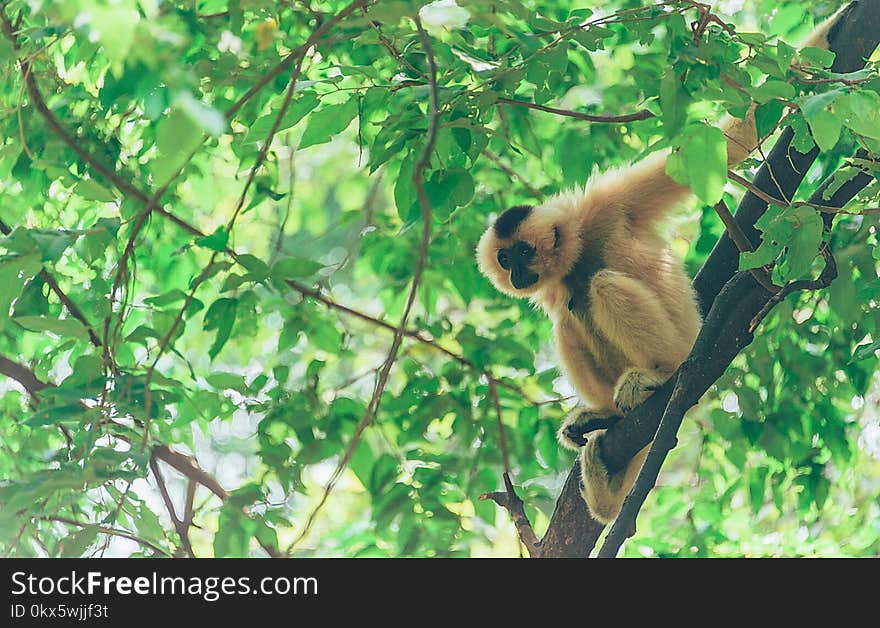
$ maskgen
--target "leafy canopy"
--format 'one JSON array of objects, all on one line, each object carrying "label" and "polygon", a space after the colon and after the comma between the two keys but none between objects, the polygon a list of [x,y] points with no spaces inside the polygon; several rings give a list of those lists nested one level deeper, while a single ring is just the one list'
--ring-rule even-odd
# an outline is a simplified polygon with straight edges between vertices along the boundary
[{"label": "leafy canopy", "polygon": [[[0,99],[0,355],[7,359],[0,382],[0,544],[7,555],[265,555],[423,556],[517,554],[509,517],[478,495],[499,488],[502,471],[509,466],[537,528],[545,525],[572,458],[554,442],[556,421],[575,401],[555,365],[549,323],[527,304],[498,295],[476,269],[472,249],[491,217],[512,204],[537,202],[556,191],[588,183],[592,172],[626,164],[656,150],[672,149],[668,173],[697,194],[668,228],[676,248],[695,272],[724,229],[711,206],[723,199],[732,208],[743,189],[728,184],[723,135],[713,125],[723,111],[741,117],[753,101],[762,136],[791,124],[799,150],[822,149],[801,195],[838,167],[837,187],[874,162],[849,158],[859,146],[877,152],[879,82],[874,68],[840,78],[829,71],[832,53],[790,46],[834,8],[829,3],[756,1],[736,17],[732,34],[713,21],[695,36],[698,13],[691,2],[565,2],[561,0],[314,2],[255,0],[3,0]],[[820,243],[829,237],[842,275],[825,293],[790,296],[764,323],[757,338],[694,413],[627,550],[630,555],[875,554],[880,550],[877,492],[879,451],[873,402],[878,320],[877,240],[872,216],[842,217],[827,237],[816,209],[772,207],[761,220],[762,246],[741,258],[743,269],[771,264],[777,284],[815,275]],[[432,234],[413,312],[375,416],[370,401],[409,291],[420,252],[422,182],[429,202]],[[440,112],[434,149],[425,168],[418,162],[431,128],[429,54],[435,58]],[[527,108],[510,100],[594,115],[646,113],[631,123],[595,123]],[[414,18],[419,13],[431,46],[420,39]],[[868,207],[877,188],[870,186],[859,202]]]}]

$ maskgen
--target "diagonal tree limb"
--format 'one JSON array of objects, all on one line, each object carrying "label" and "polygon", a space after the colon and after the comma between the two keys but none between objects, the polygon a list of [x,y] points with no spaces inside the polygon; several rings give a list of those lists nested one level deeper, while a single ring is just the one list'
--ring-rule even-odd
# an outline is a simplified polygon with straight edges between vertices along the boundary
[{"label": "diagonal tree limb", "polygon": [[[59,300],[64,306],[73,318],[77,319],[86,329],[91,343],[95,346],[101,346],[100,340],[91,324],[79,308],[61,288],[53,276],[44,268],[38,273],[40,277],[56,295]],[[0,220],[0,231],[4,235],[8,235],[13,231],[4,221]]]},{"label": "diagonal tree limb", "polygon": [[[660,420],[664,415],[674,387],[679,386],[685,393],[696,394],[701,388],[687,378],[682,380],[676,375],[645,402],[607,432],[602,441],[602,458],[611,472],[621,470],[639,450],[654,439]],[[861,68],[880,40],[880,2],[852,2],[829,32],[829,48],[837,54],[832,71],[843,73]],[[792,128],[786,128],[754,179],[754,185],[764,191],[771,190],[786,198],[791,198],[818,153],[815,147],[805,155],[791,148]],[[693,284],[698,296],[703,314],[707,315],[723,287],[737,272],[739,253],[729,235],[725,232],[700,270]],[[542,556],[572,556],[564,542],[570,529],[591,530],[595,522],[579,519],[579,514],[567,506],[581,498],[575,482],[567,482],[557,503],[557,509],[552,518],[542,543]],[[767,300],[767,292],[747,273],[742,273],[730,289],[736,288],[752,309],[735,307],[731,312],[737,319],[723,322],[728,331],[738,324],[748,334],[747,325]],[[742,230],[755,246],[761,239],[753,224],[767,208],[767,202],[748,191],[741,201],[735,217]],[[872,178],[861,172],[823,205],[842,206]],[[581,556],[587,556],[596,541],[589,535],[588,542],[580,544]],[[679,396],[671,414],[682,411],[690,400]],[[689,363],[686,369],[691,374],[703,372],[704,365]],[[710,362],[704,366],[718,369],[717,356],[710,356]],[[831,182],[827,181],[819,189],[824,189]],[[753,291],[745,290],[750,282]]]}]

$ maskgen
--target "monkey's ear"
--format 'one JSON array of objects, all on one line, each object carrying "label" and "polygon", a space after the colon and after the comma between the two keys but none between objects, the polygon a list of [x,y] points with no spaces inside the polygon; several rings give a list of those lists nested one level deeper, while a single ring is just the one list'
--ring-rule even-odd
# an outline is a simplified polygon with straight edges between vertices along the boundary
[{"label": "monkey's ear", "polygon": [[561,236],[560,231],[558,225],[554,225],[553,229],[554,233],[554,242],[553,247],[554,249],[558,248],[560,244],[560,240]]}]

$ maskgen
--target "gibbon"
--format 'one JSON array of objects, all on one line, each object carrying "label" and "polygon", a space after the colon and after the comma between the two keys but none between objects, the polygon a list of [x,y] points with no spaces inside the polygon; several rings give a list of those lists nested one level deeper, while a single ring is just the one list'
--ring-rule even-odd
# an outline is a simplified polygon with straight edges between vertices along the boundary
[{"label": "gibbon", "polygon": [[[590,181],[586,188],[559,193],[538,206],[520,205],[506,209],[482,235],[476,250],[479,269],[500,292],[515,297],[527,297],[544,310],[553,323],[553,333],[564,372],[584,404],[567,415],[557,433],[560,445],[580,451],[581,493],[593,517],[604,524],[615,520],[651,446],[646,446],[619,473],[609,474],[600,453],[603,432],[644,400],[673,374],[689,353],[702,325],[696,297],[684,268],[657,229],[658,220],[690,195],[691,190],[666,176],[666,154],[660,152],[629,168],[609,172]],[[743,119],[728,117],[721,127],[727,138],[728,168],[741,163],[757,146],[753,106]],[[827,35],[836,15],[814,32],[806,45],[827,47]]]}]

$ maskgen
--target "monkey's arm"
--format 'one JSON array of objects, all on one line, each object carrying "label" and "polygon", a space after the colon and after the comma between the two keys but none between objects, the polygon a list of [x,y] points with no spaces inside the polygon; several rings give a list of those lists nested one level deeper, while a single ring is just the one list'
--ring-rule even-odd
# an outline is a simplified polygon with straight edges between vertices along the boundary
[{"label": "monkey's arm", "polygon": [[[689,195],[690,189],[673,181],[665,173],[667,153],[663,152],[652,156],[628,168],[606,174],[594,188],[593,193],[596,203],[603,207],[618,208],[626,213],[631,225],[637,227],[652,227],[664,214]],[[733,168],[749,156],[758,146],[754,115],[755,105],[751,106],[743,120],[727,115],[719,126],[727,139],[728,168]],[[802,46],[828,49],[828,38],[842,15],[853,7],[853,3],[849,3],[818,25]]]},{"label": "monkey's arm", "polygon": [[[690,195],[690,188],[674,181],[666,173],[667,152],[655,154],[628,168],[611,172],[603,177],[591,190],[592,201],[599,206],[619,209],[625,213],[631,226],[650,228],[667,212]],[[727,140],[728,169],[738,165],[757,147],[757,140],[753,106],[748,111],[744,119],[727,116],[720,126]]]}]

